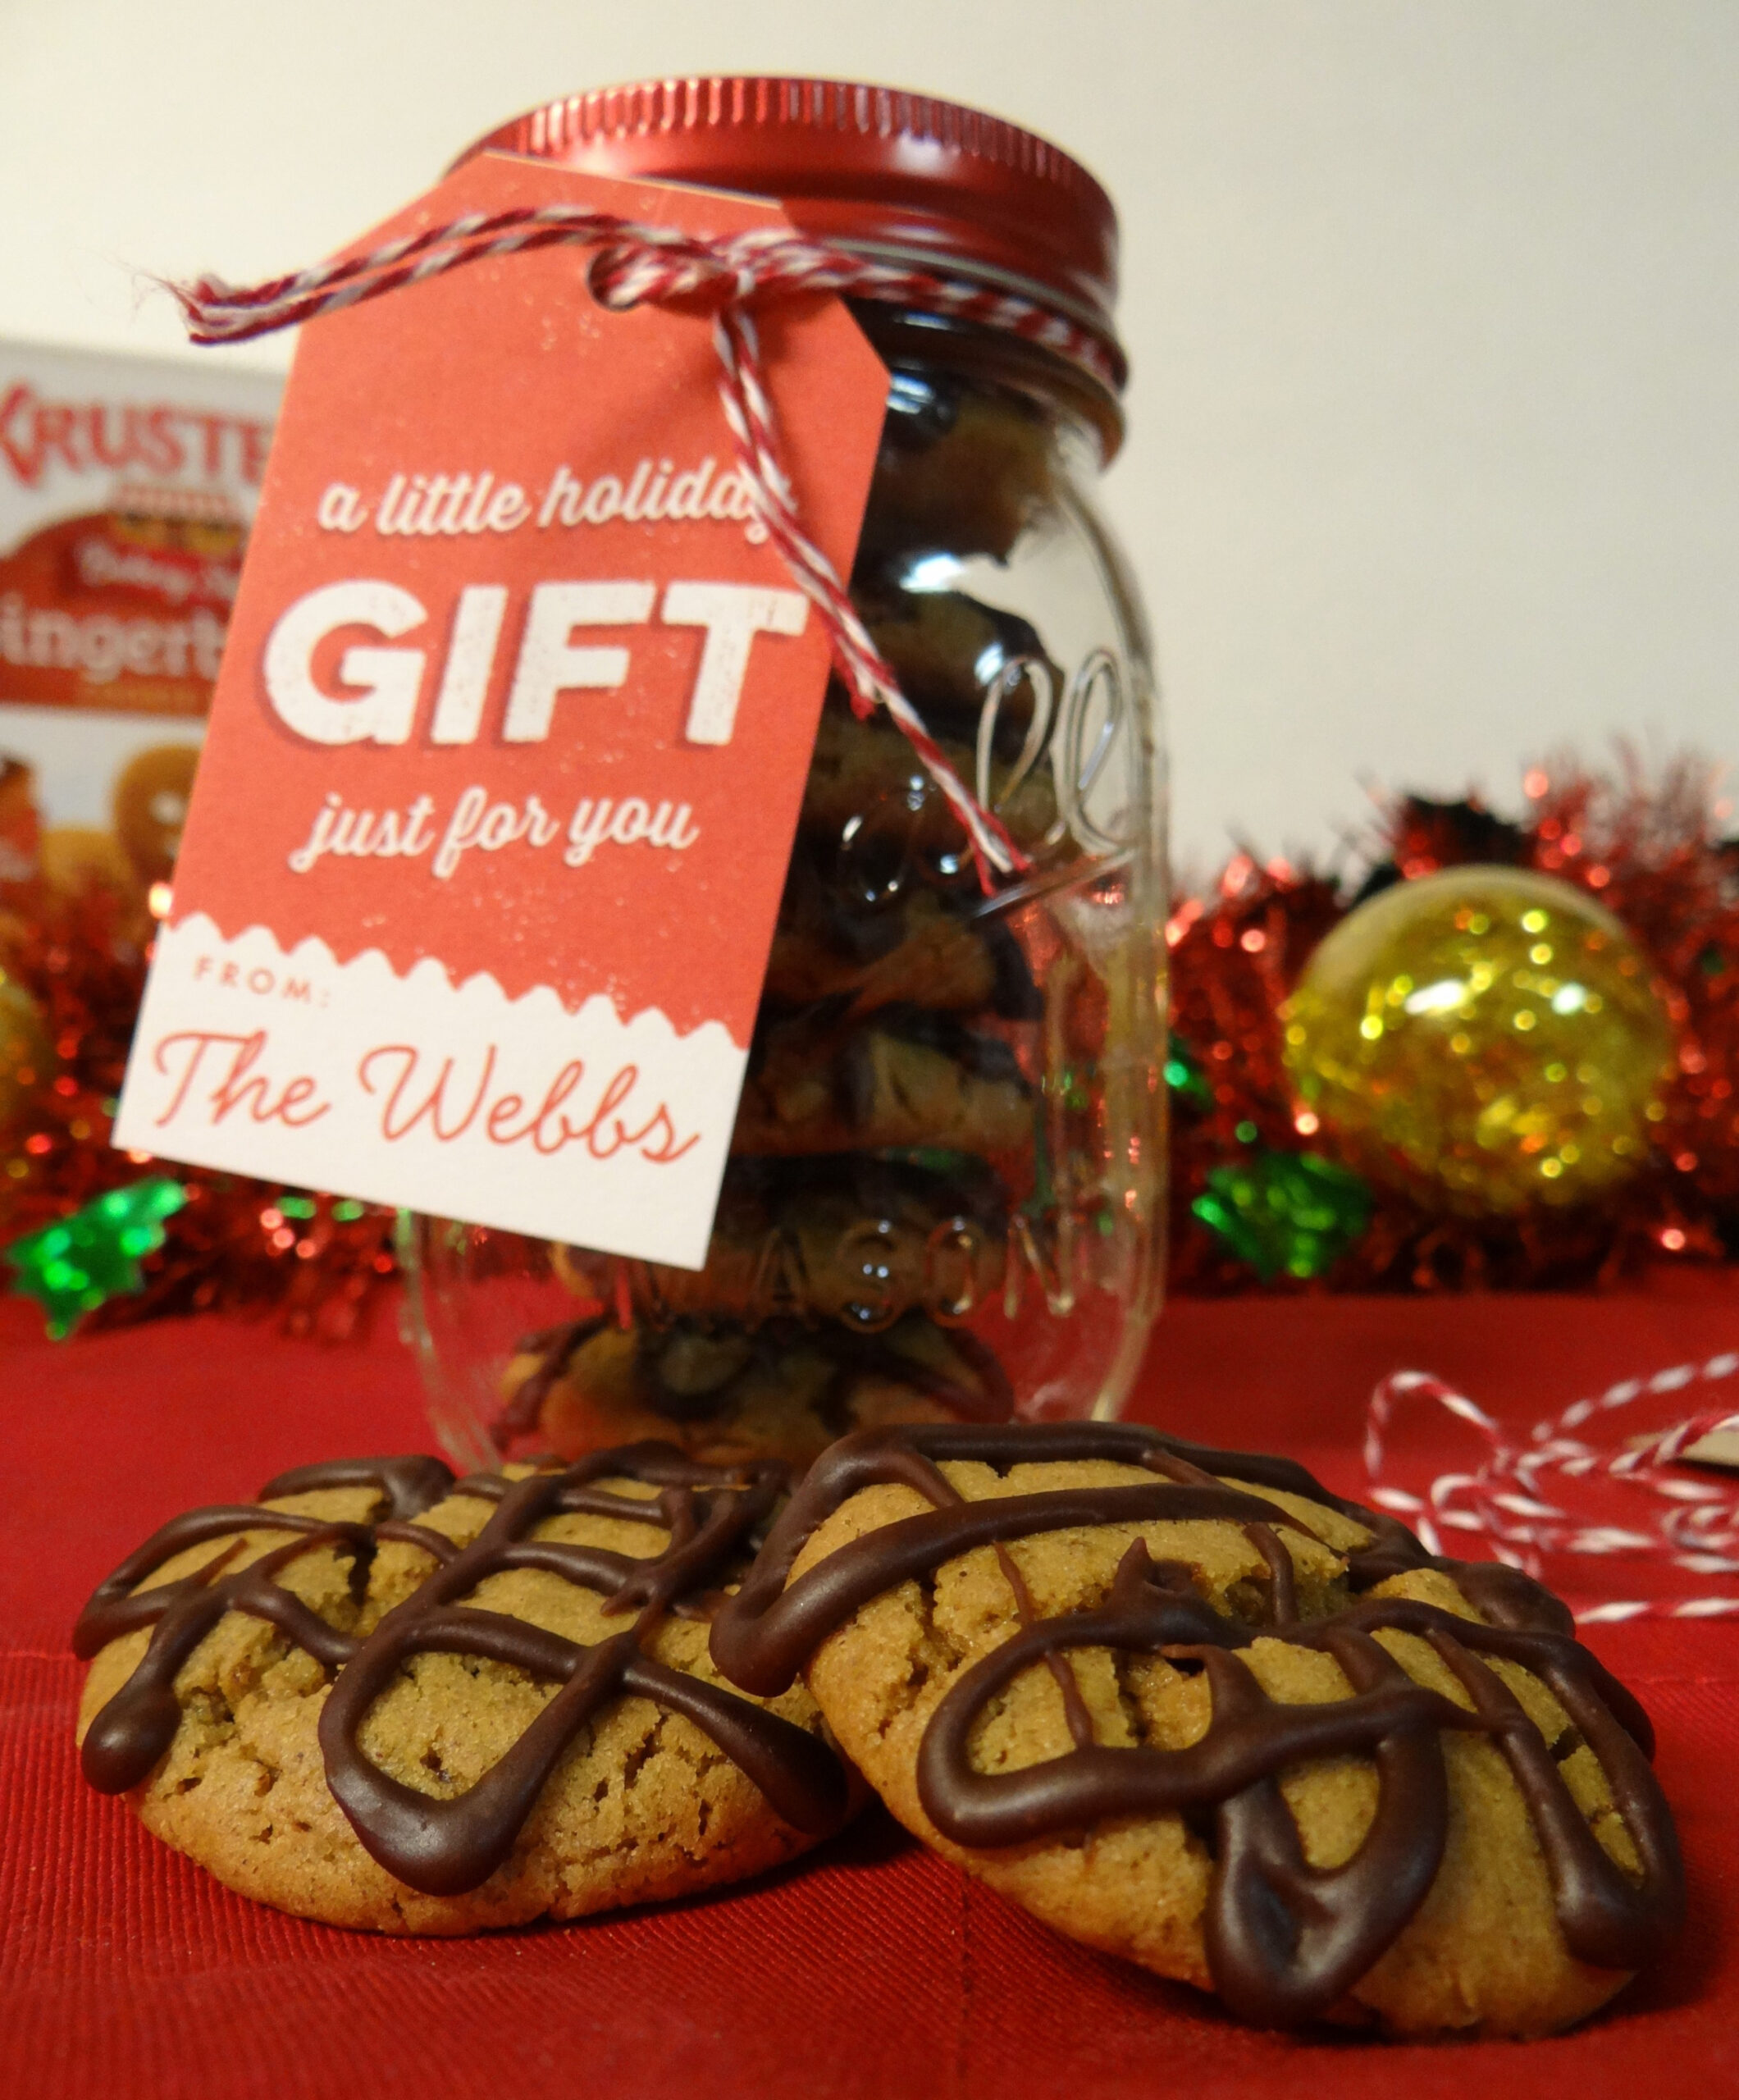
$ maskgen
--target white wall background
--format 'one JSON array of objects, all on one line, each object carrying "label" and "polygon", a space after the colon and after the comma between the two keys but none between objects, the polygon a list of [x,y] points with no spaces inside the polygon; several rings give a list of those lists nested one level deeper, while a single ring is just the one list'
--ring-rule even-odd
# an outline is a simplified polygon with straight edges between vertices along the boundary
[{"label": "white wall background", "polygon": [[[310,261],[413,194],[464,141],[518,109],[573,88],[692,69],[811,71],[883,80],[976,103],[1050,135],[1095,168],[1123,210],[1133,436],[1109,493],[1155,613],[1172,728],[1177,840],[1185,866],[1208,869],[1237,834],[1267,851],[1326,847],[1368,810],[1362,780],[1515,801],[1522,763],[1568,742],[1597,756],[1613,735],[1739,758],[1739,6],[1732,0],[0,0],[0,335],[162,351],[178,345],[175,314],[135,274],[212,269],[238,281]],[[234,355],[274,364],[288,353],[272,345]]]}]

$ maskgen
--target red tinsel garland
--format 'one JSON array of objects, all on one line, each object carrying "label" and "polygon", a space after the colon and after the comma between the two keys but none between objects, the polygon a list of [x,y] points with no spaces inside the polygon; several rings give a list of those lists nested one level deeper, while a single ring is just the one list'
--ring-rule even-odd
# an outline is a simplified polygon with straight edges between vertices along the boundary
[{"label": "red tinsel garland", "polygon": [[[1209,1101],[1181,1100],[1173,1117],[1171,1287],[1189,1294],[1266,1289],[1418,1290],[1606,1285],[1663,1256],[1723,1260],[1739,1252],[1739,841],[1721,837],[1709,769],[1684,760],[1650,787],[1633,766],[1608,779],[1568,765],[1527,775],[1527,818],[1512,825],[1477,804],[1402,800],[1382,819],[1380,863],[1358,892],[1317,871],[1237,856],[1210,897],[1183,904],[1167,928],[1175,1037],[1201,1062]],[[1535,868],[1582,885],[1622,919],[1655,964],[1680,1036],[1679,1070],[1645,1169],[1609,1198],[1579,1209],[1482,1220],[1426,1213],[1395,1191],[1374,1189],[1370,1226],[1321,1280],[1264,1283],[1191,1212],[1212,1170],[1258,1146],[1334,1157],[1330,1136],[1296,1109],[1282,1062],[1279,1010],[1317,942],[1372,888],[1458,865],[1495,862]],[[150,929],[101,888],[69,896],[35,885],[11,890],[0,914],[0,965],[40,1007],[57,1069],[39,1075],[16,1127],[0,1130],[0,1245],[60,1217],[148,1170],[144,1160],[112,1150],[107,1138],[148,959]],[[354,1331],[394,1263],[390,1211],[203,1170],[174,1169],[189,1198],[144,1266],[144,1292],[111,1300],[89,1318],[94,1328],[210,1307],[274,1313],[289,1330],[338,1340]]]},{"label": "red tinsel garland", "polygon": [[1710,769],[1687,758],[1650,786],[1632,763],[1605,778],[1567,763],[1527,774],[1527,817],[1512,825],[1472,801],[1449,805],[1408,797],[1388,810],[1381,822],[1382,856],[1362,888],[1351,893],[1321,873],[1237,856],[1209,898],[1184,903],[1169,926],[1174,1031],[1203,1065],[1212,1103],[1194,1114],[1186,1102],[1174,1116],[1172,1288],[1212,1294],[1259,1287],[1249,1269],[1191,1216],[1210,1171],[1251,1143],[1335,1157],[1331,1137],[1295,1107],[1284,1067],[1279,1010],[1317,942],[1365,893],[1457,865],[1499,862],[1541,870],[1586,888],[1624,922],[1655,966],[1679,1035],[1679,1069],[1645,1168],[1604,1203],[1484,1220],[1427,1213],[1399,1193],[1376,1188],[1370,1226],[1321,1281],[1308,1287],[1280,1279],[1270,1287],[1364,1290],[1605,1285],[1663,1256],[1723,1259],[1739,1253],[1739,843],[1721,836]]}]

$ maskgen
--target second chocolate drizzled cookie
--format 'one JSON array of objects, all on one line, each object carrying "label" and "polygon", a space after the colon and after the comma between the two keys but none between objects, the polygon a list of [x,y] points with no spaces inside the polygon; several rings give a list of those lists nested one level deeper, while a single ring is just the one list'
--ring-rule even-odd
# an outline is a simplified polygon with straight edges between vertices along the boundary
[{"label": "second chocolate drizzled cookie", "polygon": [[1591,2012],[1669,1942],[1682,1917],[1682,1888],[1673,1825],[1647,1761],[1652,1737],[1641,1709],[1575,1639],[1564,1608],[1516,1570],[1436,1560],[1400,1524],[1338,1499],[1288,1461],[1194,1448],[1131,1424],[911,1427],[843,1440],[811,1472],[712,1634],[714,1656],[732,1679],[765,1696],[802,1671],[842,1744],[903,1822],[1061,1931],[1216,1992],[1242,2016],[1267,2025],[1333,2016],[1399,2031],[1547,2032]]}]

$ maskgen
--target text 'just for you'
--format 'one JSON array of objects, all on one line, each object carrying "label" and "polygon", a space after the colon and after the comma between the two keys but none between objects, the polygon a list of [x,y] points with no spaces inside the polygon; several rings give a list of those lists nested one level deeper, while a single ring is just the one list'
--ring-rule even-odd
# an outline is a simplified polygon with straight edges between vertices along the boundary
[{"label": "text 'just for you'", "polygon": [[573,869],[584,866],[600,847],[646,845],[675,851],[685,851],[701,838],[688,805],[662,801],[654,805],[638,797],[581,798],[566,824],[550,815],[535,792],[519,803],[491,799],[485,788],[473,783],[459,794],[443,824],[432,796],[421,795],[403,810],[353,809],[335,791],[328,793],[305,842],[287,856],[292,871],[306,874],[326,856],[344,858],[428,858],[431,875],[448,881],[472,849],[491,854],[518,844],[536,850],[564,840],[563,864]]}]

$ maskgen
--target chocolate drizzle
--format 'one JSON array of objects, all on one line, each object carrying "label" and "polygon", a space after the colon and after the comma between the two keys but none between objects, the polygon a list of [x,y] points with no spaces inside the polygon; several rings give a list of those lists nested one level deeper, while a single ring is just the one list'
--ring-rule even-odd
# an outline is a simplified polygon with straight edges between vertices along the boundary
[{"label": "chocolate drizzle", "polygon": [[[388,1512],[384,1524],[343,1523],[251,1505],[215,1505],[188,1512],[164,1525],[98,1587],[79,1618],[71,1639],[75,1655],[89,1659],[116,1638],[148,1624],[154,1628],[148,1650],[133,1674],[92,1721],[80,1753],[85,1777],[100,1791],[118,1793],[141,1783],[169,1747],[182,1718],[173,1687],[178,1673],[209,1631],[230,1609],[264,1619],[329,1669],[347,1661],[356,1644],[272,1579],[294,1559],[319,1545],[342,1545],[352,1550],[352,1592],[359,1597],[377,1537],[421,1529],[404,1523],[450,1492],[454,1476],[439,1459],[413,1456],[342,1461],[285,1473],[262,1488],[259,1502],[326,1489],[371,1486],[378,1490]],[[171,1559],[194,1546],[226,1536],[233,1544],[186,1577],[140,1591],[136,1586]],[[297,1535],[232,1576],[221,1573],[240,1547],[241,1534],[262,1528]]]},{"label": "chocolate drizzle", "polygon": [[[648,1442],[593,1454],[577,1465],[513,1480],[485,1473],[458,1481],[439,1460],[417,1458],[335,1462],[285,1474],[262,1489],[261,1500],[342,1487],[377,1488],[386,1513],[376,1522],[336,1522],[250,1504],[196,1509],[165,1526],[98,1589],[74,1635],[75,1652],[88,1657],[121,1635],[148,1624],[154,1631],[139,1667],[93,1720],[82,1750],[84,1774],[101,1791],[120,1792],[143,1783],[169,1747],[181,1719],[175,1679],[200,1641],[228,1610],[263,1619],[336,1675],[318,1729],[328,1783],[364,1846],[392,1874],[426,1894],[453,1896],[480,1885],[508,1856],[547,1778],[583,1728],[610,1700],[637,1694],[687,1717],[747,1774],[787,1823],[811,1835],[834,1828],[848,1806],[844,1773],[831,1751],[801,1728],[728,1691],[655,1660],[641,1646],[667,1613],[699,1616],[789,1484],[784,1468],[771,1463],[723,1469],[696,1464],[668,1445]],[[490,1659],[561,1687],[510,1749],[474,1786],[450,1799],[427,1796],[393,1779],[367,1759],[357,1739],[370,1710],[411,1656],[435,1650]],[[378,1542],[416,1545],[435,1564],[425,1581],[361,1641],[330,1625],[274,1578],[298,1556],[322,1545],[349,1552],[351,1593],[360,1602]],[[621,1632],[588,1646],[464,1601],[489,1576],[523,1567],[541,1569],[602,1596],[606,1614],[635,1614]],[[646,1558],[528,1536],[543,1519],[582,1513],[657,1527],[669,1534],[663,1552]],[[412,1519],[454,1492],[497,1504],[478,1537],[463,1548]],[[179,1552],[225,1536],[233,1543],[188,1577],[140,1591],[136,1586]],[[294,1534],[243,1569],[223,1573],[247,1532]],[[636,1499],[596,1484],[606,1478],[637,1480],[658,1492]]]},{"label": "chocolate drizzle", "polygon": [[[1443,1856],[1450,1805],[1441,1732],[1483,1732],[1499,1748],[1534,1820],[1569,1952],[1594,1966],[1631,1970],[1661,1950],[1682,1922],[1683,1885],[1672,1820],[1647,1761],[1653,1739],[1640,1706],[1573,1638],[1564,1607],[1518,1571],[1434,1559],[1399,1522],[1332,1495],[1294,1463],[1194,1447],[1134,1424],[1060,1424],[990,1427],[929,1425],[861,1433],[833,1446],[812,1470],[711,1632],[714,1658],[733,1681],[765,1696],[784,1687],[819,1645],[873,1597],[980,1545],[993,1545],[1014,1589],[1020,1630],[961,1673],[932,1714],[920,1744],[916,1781],[924,1810],[940,1834],[964,1847],[993,1850],[1081,1830],[1106,1818],[1176,1812],[1211,1839],[1215,1859],[1203,1932],[1215,1986],[1234,2011],[1265,2025],[1289,2025],[1326,2013],[1390,1946],[1426,1896]],[[1006,1550],[1006,1542],[1064,1528],[1206,1518],[1237,1522],[1268,1567],[1266,1623],[1253,1627],[1222,1615],[1197,1594],[1189,1567],[1152,1562],[1143,1541],[1130,1545],[1101,1607],[1042,1618]],[[1204,1735],[1182,1750],[1098,1744],[1067,1657],[1082,1647],[1157,1655],[1207,1673],[1212,1716]],[[1357,1754],[1374,1760],[1380,1786],[1373,1820],[1353,1856],[1335,1869],[1310,1866],[1278,1780],[1309,1759]],[[1521,1664],[1549,1686],[1602,1766],[1641,1866],[1633,1879],[1602,1849],[1566,1784],[1550,1747],[1487,1658]],[[974,1769],[970,1743],[991,1705],[1022,1671],[1042,1664],[1058,1675],[1074,1748],[1041,1764],[994,1775]],[[1301,1621],[1282,1528],[1311,1536],[1308,1521],[1223,1481],[1226,1477],[1304,1497],[1367,1527],[1372,1544],[1344,1557],[1353,1601],[1329,1618]],[[1158,1473],[1156,1481],[963,1500],[939,1468],[974,1460],[1005,1472],[1018,1463],[1113,1460]],[[1272,1701],[1237,1651],[1265,1634],[1330,1655],[1353,1687],[1351,1697],[1314,1703]],[[788,1584],[795,1559],[824,1519],[863,1487],[888,1481],[914,1487],[933,1507],[846,1543]],[[1446,1571],[1488,1624],[1416,1600],[1367,1594],[1390,1575],[1428,1567]],[[1414,1681],[1373,1636],[1381,1630],[1426,1640],[1467,1693],[1471,1710]]]}]

